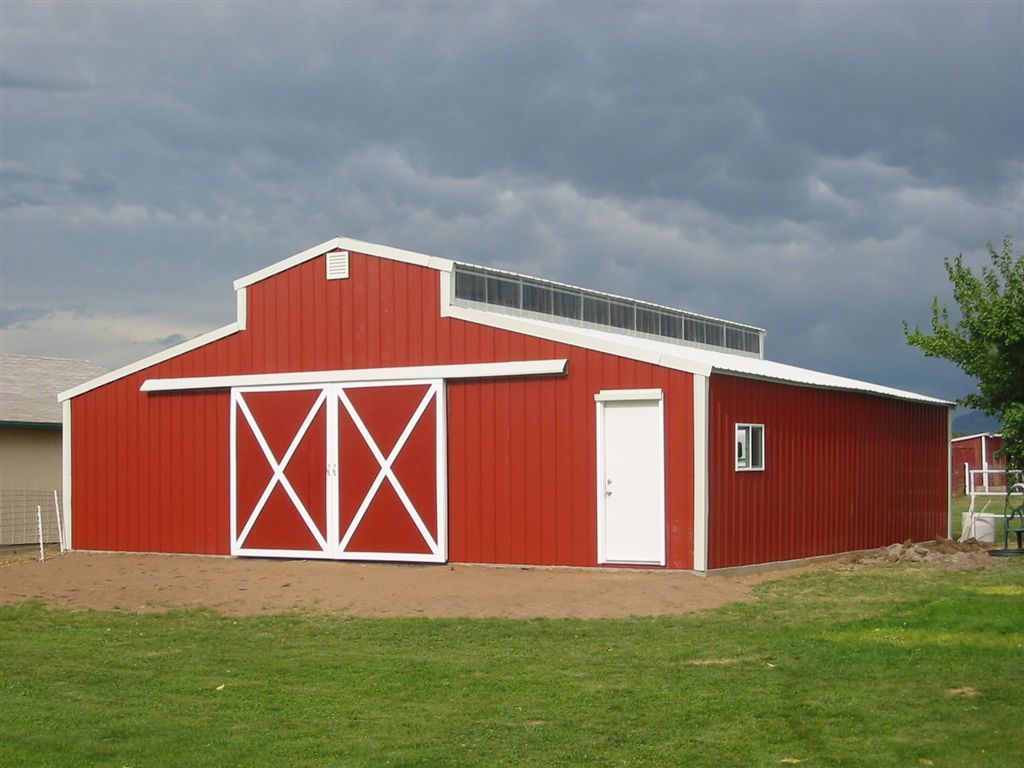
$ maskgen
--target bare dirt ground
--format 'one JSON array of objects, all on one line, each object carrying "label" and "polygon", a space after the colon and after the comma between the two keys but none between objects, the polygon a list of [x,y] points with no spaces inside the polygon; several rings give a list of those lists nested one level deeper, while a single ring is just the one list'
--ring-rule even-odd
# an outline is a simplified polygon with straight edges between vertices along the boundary
[{"label": "bare dirt ground", "polygon": [[751,588],[757,583],[813,568],[856,567],[861,563],[925,562],[958,569],[993,566],[983,549],[946,542],[926,545],[917,561],[903,545],[793,568],[704,577],[685,572],[620,569],[505,567],[465,565],[402,565],[215,557],[207,556],[74,552],[37,561],[38,552],[0,558],[0,606],[32,599],[67,608],[145,612],[201,606],[230,615],[310,611],[361,617],[555,617],[608,618],[689,613],[751,598]]},{"label": "bare dirt ground", "polygon": [[105,554],[73,552],[41,562],[23,556],[0,567],[0,605],[31,599],[76,609],[160,611],[175,607],[204,606],[225,614],[244,615],[290,611],[315,611],[343,615],[379,617],[412,616],[447,617],[569,617],[590,618],[672,614],[698,611],[749,598],[751,585],[767,577],[762,575],[705,578],[684,572],[596,569],[498,567],[466,565],[400,565],[168,555]]}]

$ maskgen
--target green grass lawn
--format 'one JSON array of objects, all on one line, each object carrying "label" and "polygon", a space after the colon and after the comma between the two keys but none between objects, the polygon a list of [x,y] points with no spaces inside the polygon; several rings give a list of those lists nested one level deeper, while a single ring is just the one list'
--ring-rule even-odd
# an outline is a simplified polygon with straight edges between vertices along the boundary
[{"label": "green grass lawn", "polygon": [[763,584],[756,601],[689,616],[625,620],[348,620],[316,615],[224,618],[206,610],[145,615],[51,610],[34,603],[0,609],[0,765],[220,766],[241,765],[503,765],[770,766],[792,757],[809,766],[1006,766],[1019,764],[1023,694],[1019,661],[1024,658],[1024,561],[989,570],[954,574],[930,567],[886,566],[816,572]]}]

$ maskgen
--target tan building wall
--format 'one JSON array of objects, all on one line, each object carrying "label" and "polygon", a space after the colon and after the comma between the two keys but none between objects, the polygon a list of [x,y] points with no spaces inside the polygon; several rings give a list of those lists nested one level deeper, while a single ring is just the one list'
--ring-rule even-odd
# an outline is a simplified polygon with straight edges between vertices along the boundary
[{"label": "tan building wall", "polygon": [[61,430],[0,428],[0,490],[60,491],[62,486],[61,447]]}]

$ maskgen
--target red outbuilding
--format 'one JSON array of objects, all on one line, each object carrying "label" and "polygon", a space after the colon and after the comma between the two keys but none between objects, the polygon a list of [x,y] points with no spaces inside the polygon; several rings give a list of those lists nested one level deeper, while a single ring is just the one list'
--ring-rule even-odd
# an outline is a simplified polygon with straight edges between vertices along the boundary
[{"label": "red outbuilding", "polygon": [[970,495],[972,484],[975,491],[1006,490],[1005,459],[996,455],[1003,447],[1001,434],[985,433],[974,434],[951,439],[951,453],[952,491],[954,495]]},{"label": "red outbuilding", "polygon": [[74,549],[336,559],[592,566],[625,565],[705,570],[797,559],[933,537],[948,532],[949,402],[767,361],[761,329],[571,286],[344,238],[336,238],[236,281],[237,322],[64,392],[65,513]]}]

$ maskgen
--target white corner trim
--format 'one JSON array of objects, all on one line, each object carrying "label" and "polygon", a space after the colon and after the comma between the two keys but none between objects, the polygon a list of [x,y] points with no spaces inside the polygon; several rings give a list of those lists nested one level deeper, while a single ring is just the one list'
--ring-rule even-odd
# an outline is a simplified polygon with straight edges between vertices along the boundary
[{"label": "white corner trim", "polygon": [[62,489],[63,523],[66,548],[69,552],[72,548],[72,489],[71,404],[70,400],[65,400],[61,402],[62,410]]},{"label": "white corner trim", "polygon": [[708,551],[708,516],[709,508],[708,485],[709,481],[708,440],[708,376],[693,376],[693,495],[694,501],[693,516],[693,571],[708,571],[707,557]]},{"label": "white corner trim", "polygon": [[947,495],[947,538],[952,538],[953,526],[952,487],[953,471],[952,473],[953,440],[951,439],[952,433],[953,409],[949,408],[947,412]]},{"label": "white corner trim", "polygon": [[452,305],[452,298],[454,291],[454,273],[442,271],[439,274],[440,317],[449,317],[448,310]]},{"label": "white corner trim", "polygon": [[605,480],[606,468],[604,445],[605,443],[604,406],[602,402],[596,400],[595,404],[596,434],[596,448],[595,463],[596,493],[595,491],[597,526],[597,563],[602,564],[606,562],[605,522],[606,518]]},{"label": "white corner trim", "polygon": [[236,290],[236,310],[237,318],[236,323],[238,331],[244,331],[247,327],[247,314],[248,310],[247,303],[247,288],[243,287]]},{"label": "white corner trim", "polygon": [[617,390],[602,390],[594,395],[594,401],[599,402],[622,401],[638,401],[657,400],[659,401],[663,399],[663,393],[661,389],[621,389]]},{"label": "white corner trim", "polygon": [[513,361],[497,363],[422,366],[259,374],[252,374],[186,378],[146,379],[139,389],[144,392],[176,391],[244,387],[360,382],[364,381],[381,382],[427,379],[456,379],[512,377],[565,374],[568,360],[564,359]]},{"label": "white corner trim", "polygon": [[57,398],[59,402],[63,402],[96,388],[167,360],[224,338],[238,332],[239,328],[237,323],[232,323],[219,329],[214,330],[115,370],[58,394]]}]

